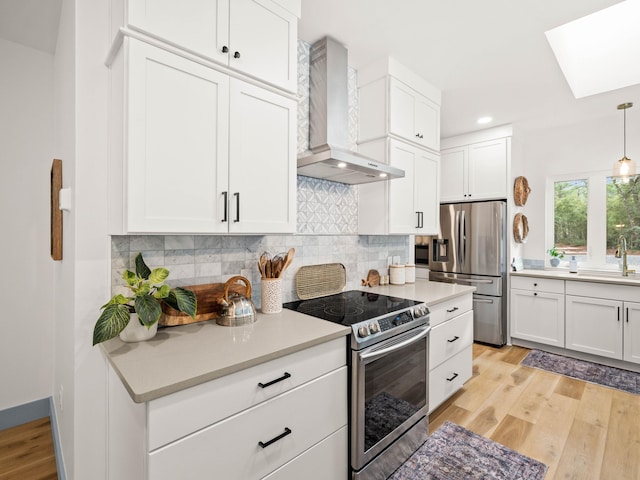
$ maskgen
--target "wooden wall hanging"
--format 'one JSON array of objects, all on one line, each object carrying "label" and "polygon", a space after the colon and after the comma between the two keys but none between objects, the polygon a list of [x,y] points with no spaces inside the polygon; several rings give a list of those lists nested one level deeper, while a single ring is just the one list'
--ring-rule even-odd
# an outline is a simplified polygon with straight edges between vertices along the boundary
[{"label": "wooden wall hanging", "polygon": [[50,246],[52,259],[57,261],[63,259],[63,217],[59,202],[60,191],[62,188],[62,161],[58,159],[54,159],[51,167],[50,186],[50,194],[51,198],[50,207]]},{"label": "wooden wall hanging", "polygon": [[525,176],[519,176],[515,179],[514,186],[514,202],[516,206],[524,206],[526,203],[531,190],[531,189]]},{"label": "wooden wall hanging", "polygon": [[513,231],[514,239],[516,243],[525,243],[529,232],[529,229],[527,217],[523,214],[517,213],[514,218],[513,227]]}]

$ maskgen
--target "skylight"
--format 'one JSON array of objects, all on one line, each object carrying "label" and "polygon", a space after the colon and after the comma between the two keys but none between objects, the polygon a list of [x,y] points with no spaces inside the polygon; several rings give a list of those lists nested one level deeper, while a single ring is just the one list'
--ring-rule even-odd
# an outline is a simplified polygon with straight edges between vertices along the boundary
[{"label": "skylight", "polygon": [[640,17],[640,0],[628,0],[550,30],[545,33],[562,71],[575,97],[579,98],[622,88],[640,83],[640,29],[637,24]]}]

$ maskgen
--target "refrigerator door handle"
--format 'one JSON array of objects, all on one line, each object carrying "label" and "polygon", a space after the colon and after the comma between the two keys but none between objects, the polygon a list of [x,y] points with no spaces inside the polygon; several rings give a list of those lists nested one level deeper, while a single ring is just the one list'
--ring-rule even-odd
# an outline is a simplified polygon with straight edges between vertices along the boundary
[{"label": "refrigerator door handle", "polygon": [[461,252],[461,228],[460,215],[460,211],[456,211],[455,220],[455,225],[456,233],[455,231],[456,243],[456,259],[459,263],[461,258],[462,253]]},{"label": "refrigerator door handle", "polygon": [[462,210],[461,215],[461,226],[460,231],[461,229],[461,236],[460,234],[461,240],[460,244],[461,246],[461,264],[464,265],[466,260],[466,214],[464,210]]},{"label": "refrigerator door handle", "polygon": [[482,284],[493,284],[493,280],[483,279],[468,279],[464,278],[446,277],[449,278],[455,278],[456,281],[459,282],[475,283]]},{"label": "refrigerator door handle", "polygon": [[494,302],[493,300],[489,299],[480,299],[474,298],[472,302],[483,303],[493,304]]}]

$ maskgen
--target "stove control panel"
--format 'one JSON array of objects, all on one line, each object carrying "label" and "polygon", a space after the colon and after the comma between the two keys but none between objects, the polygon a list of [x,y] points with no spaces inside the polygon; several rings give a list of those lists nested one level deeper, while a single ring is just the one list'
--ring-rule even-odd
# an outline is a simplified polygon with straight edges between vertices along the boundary
[{"label": "stove control panel", "polygon": [[363,338],[382,333],[413,321],[416,319],[424,317],[429,314],[429,308],[425,305],[419,305],[410,310],[406,310],[395,315],[391,315],[364,323],[361,323],[353,327],[356,337]]}]

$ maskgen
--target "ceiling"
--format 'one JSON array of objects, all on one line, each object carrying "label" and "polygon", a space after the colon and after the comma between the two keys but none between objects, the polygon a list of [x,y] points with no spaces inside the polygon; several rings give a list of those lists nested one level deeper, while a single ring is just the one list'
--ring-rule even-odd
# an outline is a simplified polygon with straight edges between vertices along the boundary
[{"label": "ceiling", "polygon": [[[597,119],[619,116],[616,105],[631,101],[639,108],[628,110],[629,126],[633,125],[633,117],[640,119],[640,85],[575,100],[544,35],[547,30],[615,4],[618,0],[433,0],[302,0],[302,18],[299,23],[299,37],[309,43],[330,34],[349,48],[349,63],[355,69],[386,55],[391,55],[442,90],[441,131],[443,137],[509,123],[523,129],[547,128]],[[0,38],[54,54],[62,0],[0,0]],[[487,115],[494,118],[493,123],[481,127],[476,122],[476,118]]]},{"label": "ceiling", "polygon": [[[482,0],[302,0],[302,18],[299,24],[299,38],[311,43],[329,34],[349,48],[349,64],[356,69],[383,56],[392,56],[442,90],[441,132],[444,137],[509,123],[524,129],[535,129],[559,126],[593,119],[620,116],[617,105],[628,101],[635,102],[639,112],[628,111],[628,119],[631,126],[634,113],[640,121],[640,85],[578,99],[574,98],[545,37],[545,31],[617,3],[620,0]],[[479,126],[475,121],[482,116],[493,116],[494,122],[486,126]]]}]

